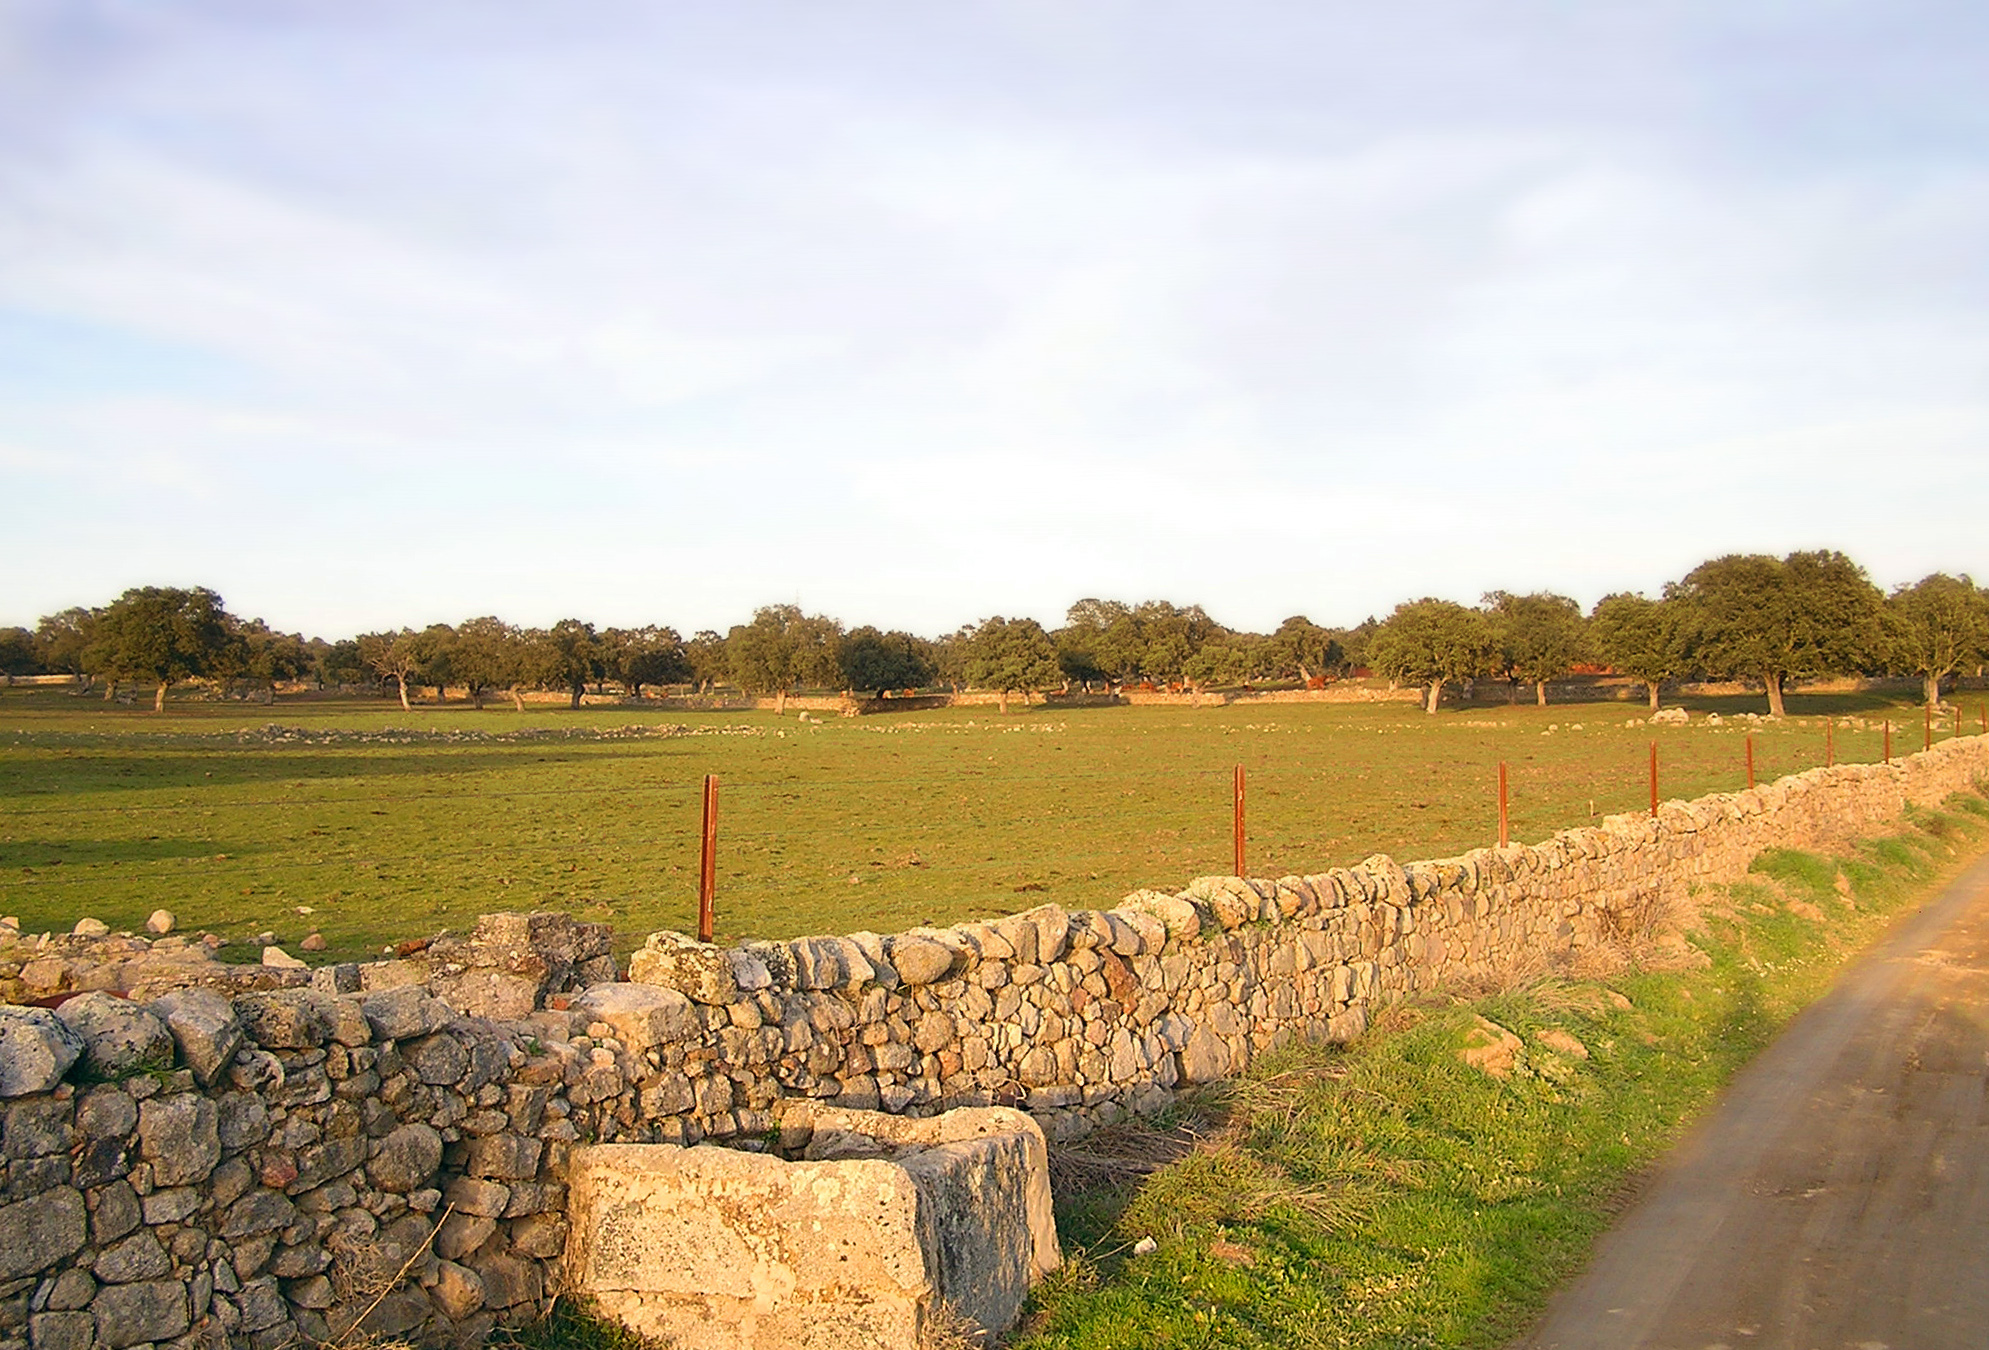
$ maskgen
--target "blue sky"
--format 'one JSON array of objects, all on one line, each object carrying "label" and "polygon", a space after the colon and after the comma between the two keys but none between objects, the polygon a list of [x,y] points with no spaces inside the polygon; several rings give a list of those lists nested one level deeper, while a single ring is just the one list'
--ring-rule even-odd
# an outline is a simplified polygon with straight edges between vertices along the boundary
[{"label": "blue sky", "polygon": [[324,635],[479,615],[722,628],[769,601],[930,633],[1000,612],[1055,620],[1082,595],[1200,602],[1225,623],[1266,629],[1293,612],[1345,624],[1419,594],[1651,588],[1718,552],[1842,547],[1889,586],[1937,569],[1989,572],[1989,8],[1958,3],[1475,3],[581,4],[0,0],[0,481],[9,543],[0,624],[151,583],[213,585],[236,612]]}]

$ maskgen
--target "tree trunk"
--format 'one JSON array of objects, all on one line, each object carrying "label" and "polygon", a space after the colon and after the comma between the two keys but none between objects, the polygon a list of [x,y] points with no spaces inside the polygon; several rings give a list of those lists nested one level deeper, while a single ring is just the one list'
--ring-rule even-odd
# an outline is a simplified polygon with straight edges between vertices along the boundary
[{"label": "tree trunk", "polygon": [[472,686],[467,691],[474,710],[479,711],[483,709],[482,699],[484,691],[480,687]]},{"label": "tree trunk", "polygon": [[1546,681],[1535,681],[1537,706],[1544,707],[1548,705]]},{"label": "tree trunk", "polygon": [[1659,710],[1660,688],[1660,681],[1647,681],[1647,686],[1650,711],[1655,712]]},{"label": "tree trunk", "polygon": [[1425,712],[1432,715],[1437,712],[1443,686],[1443,680],[1432,680],[1429,685]]},{"label": "tree trunk", "polygon": [[399,701],[404,711],[411,711],[411,705],[405,676],[397,678]]},{"label": "tree trunk", "polygon": [[525,709],[521,686],[513,686],[507,691],[513,702],[515,711],[523,713]]},{"label": "tree trunk", "polygon": [[170,681],[161,681],[156,691],[154,707],[155,713],[163,712],[168,690],[170,686]]},{"label": "tree trunk", "polygon": [[780,716],[784,714],[787,692],[786,688],[782,687],[776,690],[776,715]]},{"label": "tree trunk", "polygon": [[998,704],[1000,714],[1005,716],[1008,712],[1008,690],[1004,688],[998,692]]},{"label": "tree trunk", "polygon": [[114,701],[118,684],[117,678],[111,678],[106,681],[104,696],[105,701]]},{"label": "tree trunk", "polygon": [[1923,678],[1924,701],[1929,708],[1937,708],[1940,703],[1940,675],[1936,673],[1930,673]]},{"label": "tree trunk", "polygon": [[584,683],[577,683],[570,688],[570,707],[577,711],[582,705],[582,701],[585,690]]},{"label": "tree trunk", "polygon": [[1764,675],[1764,680],[1768,701],[1770,715],[1778,717],[1785,715],[1785,708],[1783,692],[1783,676],[1778,672],[1771,672]]}]

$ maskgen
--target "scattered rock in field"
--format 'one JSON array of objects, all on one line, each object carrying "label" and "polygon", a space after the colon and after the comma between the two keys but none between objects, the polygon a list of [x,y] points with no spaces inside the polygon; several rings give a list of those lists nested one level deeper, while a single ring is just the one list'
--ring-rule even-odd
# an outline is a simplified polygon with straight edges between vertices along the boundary
[{"label": "scattered rock in field", "polygon": [[276,945],[279,939],[276,933],[266,930],[256,935],[254,941],[256,945],[267,947]]},{"label": "scattered rock in field", "polygon": [[1459,1051],[1460,1060],[1492,1077],[1503,1080],[1510,1076],[1523,1045],[1522,1041],[1510,1031],[1481,1016],[1466,1034],[1463,1047]]},{"label": "scattered rock in field", "polygon": [[102,937],[109,934],[110,928],[105,922],[93,917],[86,916],[78,920],[72,930],[73,935],[83,937]]},{"label": "scattered rock in field", "polygon": [[307,967],[306,962],[285,952],[279,945],[264,945],[260,964],[265,966],[280,969],[302,969]]},{"label": "scattered rock in field", "polygon": [[1133,1246],[1131,1250],[1134,1255],[1144,1255],[1149,1254],[1157,1250],[1158,1244],[1156,1240],[1150,1236],[1146,1236],[1139,1239]]},{"label": "scattered rock in field", "polygon": [[172,1067],[175,1043],[164,1021],[145,1008],[106,992],[93,991],[65,1001],[56,1014],[80,1038],[84,1046],[83,1063],[87,1072],[104,1079],[121,1079],[141,1070]]},{"label": "scattered rock in field", "polygon": [[171,933],[176,925],[176,916],[168,910],[158,909],[149,916],[145,924],[146,930],[155,935],[161,936]]},{"label": "scattered rock in field", "polygon": [[1611,989],[1606,991],[1610,1003],[1619,1010],[1627,1010],[1633,1007],[1632,1001],[1626,996],[1615,990]]},{"label": "scattered rock in field", "polygon": [[324,936],[318,932],[313,932],[304,938],[300,944],[301,950],[309,952],[319,952],[327,949],[328,943]]},{"label": "scattered rock in field", "polygon": [[1650,725],[1686,725],[1689,721],[1689,714],[1685,709],[1675,707],[1661,710],[1650,715],[1647,720]]},{"label": "scattered rock in field", "polygon": [[1561,1028],[1549,1028],[1539,1033],[1536,1039],[1548,1049],[1578,1060],[1585,1060],[1589,1058],[1589,1050],[1578,1038]]},{"label": "scattered rock in field", "polygon": [[1814,904],[1800,900],[1789,900],[1786,906],[1789,912],[1813,922],[1820,922],[1824,920],[1825,916],[1822,910]]}]

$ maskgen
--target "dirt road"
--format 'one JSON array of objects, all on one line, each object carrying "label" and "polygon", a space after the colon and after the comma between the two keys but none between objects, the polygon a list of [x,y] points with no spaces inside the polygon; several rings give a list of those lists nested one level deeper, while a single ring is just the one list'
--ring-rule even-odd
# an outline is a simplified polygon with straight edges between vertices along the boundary
[{"label": "dirt road", "polygon": [[1523,1346],[1531,1350],[1711,1350],[1935,1350],[1989,1347],[1989,861],[1984,859],[1858,962],[1733,1083],[1719,1106],[1668,1160],[1645,1195],[1599,1245],[1589,1270],[1559,1294]]}]

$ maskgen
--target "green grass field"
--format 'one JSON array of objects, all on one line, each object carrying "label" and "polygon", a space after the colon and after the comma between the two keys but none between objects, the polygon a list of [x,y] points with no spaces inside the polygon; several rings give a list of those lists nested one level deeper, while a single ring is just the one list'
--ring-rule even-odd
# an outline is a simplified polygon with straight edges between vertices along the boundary
[{"label": "green grass field", "polygon": [[[1197,875],[1229,871],[1231,768],[1249,773],[1249,869],[1255,876],[1317,870],[1380,851],[1406,858],[1445,856],[1496,839],[1496,763],[1509,761],[1513,836],[1524,841],[1646,803],[1646,746],[1659,740],[1663,794],[1676,798],[1745,785],[1743,725],[1731,717],[1760,707],[1755,698],[1690,700],[1692,726],[1646,728],[1639,704],[1481,705],[1425,716],[1410,705],[1250,705],[1219,708],[966,709],[802,723],[790,715],[553,708],[407,711],[377,702],[174,703],[163,716],[55,691],[0,690],[0,913],[19,915],[26,930],[65,929],[84,913],[130,928],[163,905],[185,926],[239,939],[269,929],[290,945],[317,929],[347,958],[503,909],[558,908],[613,924],[626,945],[650,929],[693,925],[700,778],[721,778],[718,928],[721,938],[894,928],[1007,913],[1050,900],[1071,907],[1107,906],[1137,886],[1177,887]],[[1893,719],[1898,753],[1920,747],[1919,710],[1875,695],[1795,696],[1789,721],[1752,728],[1761,779],[1822,763],[1825,715],[1835,715],[1839,759],[1878,759],[1881,717]],[[1712,728],[1695,715],[1711,709],[1730,719]]]}]

